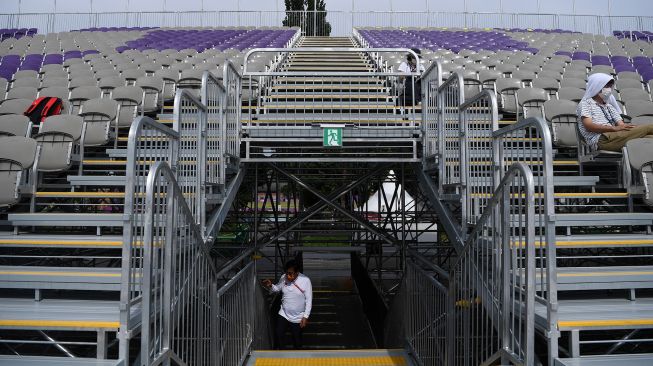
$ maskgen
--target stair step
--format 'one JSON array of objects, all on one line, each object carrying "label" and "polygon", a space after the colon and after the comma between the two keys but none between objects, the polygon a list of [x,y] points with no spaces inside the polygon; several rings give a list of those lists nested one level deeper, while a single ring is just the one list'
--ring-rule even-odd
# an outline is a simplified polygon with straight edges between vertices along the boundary
[{"label": "stair step", "polygon": [[[24,329],[82,331],[94,331],[98,330],[117,331],[120,325],[119,316],[119,301],[44,299],[40,301],[35,301],[31,299],[5,298],[0,298],[0,306],[3,310],[0,314],[0,329]],[[133,309],[132,318],[138,319],[138,309]]]},{"label": "stair step", "polygon": [[[557,267],[557,287],[559,291],[597,290],[618,289],[632,289],[653,288],[653,266],[605,266],[603,267]],[[536,286],[539,290],[541,283],[537,281]],[[537,278],[540,278],[539,273],[536,273]]]},{"label": "stair step", "polygon": [[122,236],[114,236],[110,235],[104,236],[76,235],[38,235],[27,234],[23,235],[4,235],[0,236],[0,247],[31,248],[70,248],[107,249],[112,248],[117,249],[121,249],[123,244],[123,240]]},{"label": "stair step", "polygon": [[114,291],[120,291],[121,275],[121,268],[76,267],[49,267],[27,266],[0,266],[0,288],[29,289],[85,290]]},{"label": "stair step", "polygon": [[10,213],[7,220],[15,226],[46,226],[75,227],[123,227],[123,214],[93,213]]},{"label": "stair step", "polygon": [[53,357],[43,356],[27,356],[5,355],[0,355],[0,366],[79,366],[124,366],[124,362],[117,360],[108,360],[88,358]]},{"label": "stair step", "polygon": [[289,366],[287,365],[300,366],[336,365],[359,366],[409,366],[413,365],[407,353],[403,350],[387,350],[376,349],[372,350],[342,350],[326,351],[322,350],[308,351],[253,351],[246,365],[247,366]]},{"label": "stair step", "polygon": [[[592,330],[653,328],[653,298],[637,298],[634,302],[627,299],[613,299],[590,298],[578,300],[558,300],[558,327],[561,331],[574,330]],[[546,306],[537,303],[535,309],[536,323],[543,324],[546,320]]]},{"label": "stair step", "polygon": [[608,355],[586,356],[575,358],[560,358],[555,360],[554,366],[612,366],[616,365],[623,366],[648,366],[653,365],[653,353],[645,353],[641,354],[628,354]]}]

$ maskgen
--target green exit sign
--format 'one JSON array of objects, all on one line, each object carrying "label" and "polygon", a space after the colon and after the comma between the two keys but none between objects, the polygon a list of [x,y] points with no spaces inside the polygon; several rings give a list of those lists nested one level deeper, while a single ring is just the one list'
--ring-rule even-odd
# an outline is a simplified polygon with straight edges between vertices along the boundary
[{"label": "green exit sign", "polygon": [[342,128],[332,127],[334,128],[329,127],[323,129],[323,146],[328,147],[342,147]]}]

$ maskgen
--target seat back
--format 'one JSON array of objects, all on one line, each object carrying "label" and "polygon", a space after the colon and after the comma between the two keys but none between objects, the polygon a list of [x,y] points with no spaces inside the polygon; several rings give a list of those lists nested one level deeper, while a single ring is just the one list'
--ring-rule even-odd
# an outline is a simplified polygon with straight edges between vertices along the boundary
[{"label": "seat back", "polygon": [[17,136],[28,137],[31,133],[31,127],[32,125],[30,120],[27,116],[14,114],[4,115],[0,116],[0,136],[4,137],[4,135],[11,136]]},{"label": "seat back", "polygon": [[21,136],[9,136],[5,137],[0,137],[0,207],[7,207],[16,204],[20,199],[20,195],[19,188],[23,179],[24,170],[31,168],[35,160],[37,148],[37,142],[31,139]]},{"label": "seat back", "polygon": [[522,83],[520,80],[512,78],[500,78],[495,81],[497,95],[500,102],[500,107],[504,112],[513,113],[517,113],[518,111],[516,99],[516,91],[522,88]]},{"label": "seat back", "polygon": [[627,151],[628,161],[632,169],[638,172],[641,179],[639,183],[643,185],[644,191],[644,202],[653,208],[653,139],[649,138],[642,138],[628,141],[625,147]]},{"label": "seat back", "polygon": [[149,113],[154,112],[158,110],[160,106],[159,102],[160,96],[164,82],[162,78],[155,76],[145,76],[137,79],[135,85],[139,87],[143,90],[143,99],[141,109],[144,113]]},{"label": "seat back", "polygon": [[41,155],[38,168],[41,171],[51,172],[68,170],[72,163],[72,158],[76,142],[80,139],[82,131],[83,120],[80,116],[66,115],[50,116],[42,123],[38,134],[33,136],[41,147]]},{"label": "seat back", "polygon": [[32,103],[34,99],[13,99],[11,100],[7,100],[0,104],[0,115],[11,114],[17,114],[22,115],[28,108]]},{"label": "seat back", "polygon": [[634,101],[626,105],[626,113],[629,117],[633,118],[641,116],[653,116],[653,102],[647,101]]},{"label": "seat back", "polygon": [[552,137],[554,145],[562,147],[576,148],[578,144],[576,132],[578,121],[576,110],[577,110],[577,103],[569,100],[549,100],[544,103],[544,112],[546,119],[549,123],[552,131]]},{"label": "seat back", "polygon": [[516,91],[516,96],[520,114],[521,114],[522,118],[539,117],[544,117],[543,105],[548,99],[548,94],[543,88],[524,88]]},{"label": "seat back", "polygon": [[110,136],[110,127],[116,116],[118,108],[118,103],[111,99],[106,98],[102,99],[90,99],[83,103],[80,114],[83,118],[86,125],[85,135],[83,136],[84,142],[84,146],[98,146],[106,144],[109,140]]},{"label": "seat back", "polygon": [[113,89],[110,97],[118,103],[117,120],[117,127],[130,127],[137,114],[138,107],[142,104],[143,98],[143,91],[140,87],[134,86],[124,86]]}]

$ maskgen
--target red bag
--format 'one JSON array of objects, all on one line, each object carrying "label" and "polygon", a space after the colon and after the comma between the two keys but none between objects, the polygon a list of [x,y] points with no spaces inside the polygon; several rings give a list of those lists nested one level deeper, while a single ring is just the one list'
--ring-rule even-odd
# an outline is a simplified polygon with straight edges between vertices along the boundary
[{"label": "red bag", "polygon": [[62,99],[55,97],[41,97],[36,99],[24,113],[25,116],[29,117],[32,123],[37,124],[43,122],[47,117],[60,114],[63,106]]}]

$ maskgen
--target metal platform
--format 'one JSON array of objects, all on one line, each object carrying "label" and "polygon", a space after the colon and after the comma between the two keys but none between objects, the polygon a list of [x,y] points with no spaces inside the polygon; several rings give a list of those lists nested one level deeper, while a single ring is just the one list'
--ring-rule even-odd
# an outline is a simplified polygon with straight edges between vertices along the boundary
[{"label": "metal platform", "polygon": [[286,366],[290,365],[295,366],[334,366],[338,365],[355,366],[414,366],[405,350],[337,350],[335,351],[254,351],[245,365],[248,366]]},{"label": "metal platform", "polygon": [[648,366],[653,365],[653,354],[649,353],[644,354],[628,354],[614,355],[592,356],[588,356],[576,358],[563,358],[555,360],[555,366],[632,366]]},{"label": "metal platform", "polygon": [[125,364],[121,361],[115,360],[106,360],[86,358],[47,357],[31,356],[0,355],[0,366],[122,366]]},{"label": "metal platform", "polygon": [[39,289],[91,290],[112,291],[119,291],[121,279],[121,268],[77,267],[47,267],[25,266],[0,266],[0,288]]},{"label": "metal platform", "polygon": [[[593,299],[589,298],[581,300],[558,300],[558,327],[561,331],[578,330],[634,329],[639,328],[653,328],[653,298],[639,298],[634,301],[623,299]],[[541,325],[546,316],[546,308],[538,304],[535,309],[536,323]]]},{"label": "metal platform", "polygon": [[[63,330],[72,331],[76,330],[91,331],[101,330],[106,331],[117,331],[119,327],[119,301],[45,299],[41,301],[35,301],[31,299],[5,298],[0,298],[0,307],[2,311],[0,315],[0,329],[38,329]],[[132,313],[132,318],[136,320],[140,318],[140,312],[137,308]]]}]

